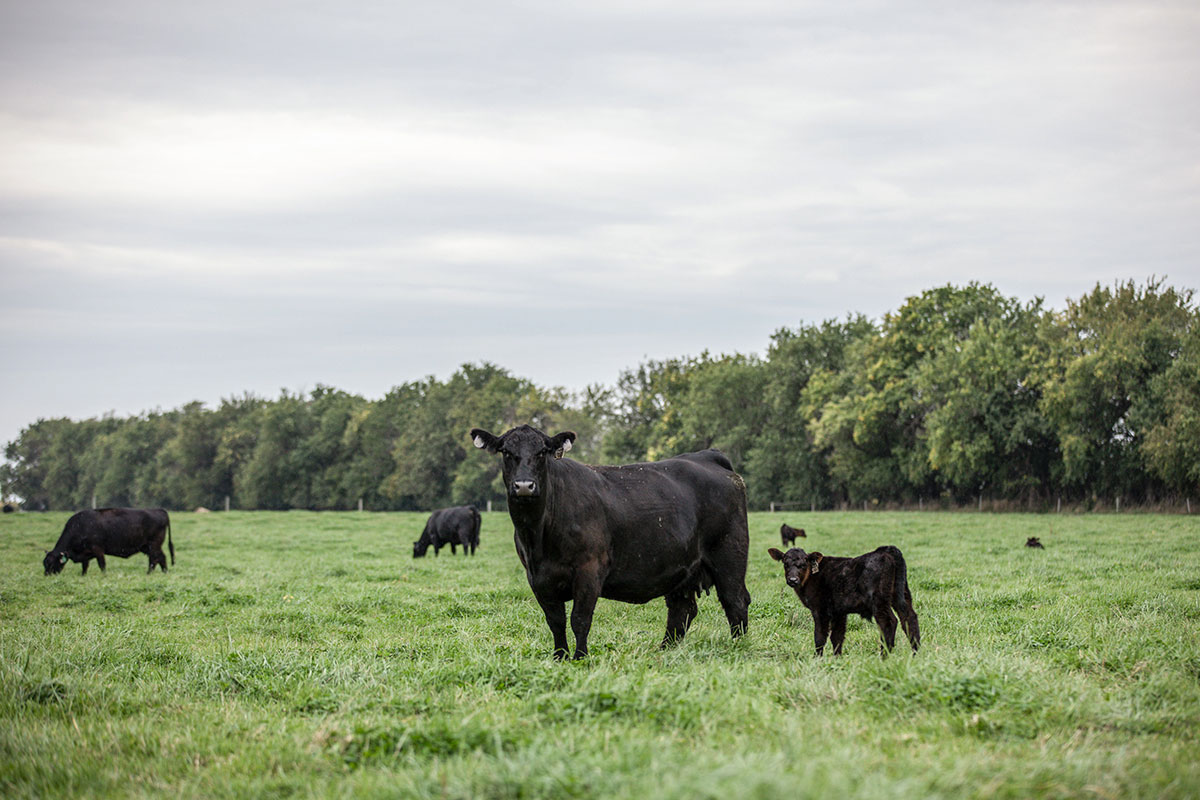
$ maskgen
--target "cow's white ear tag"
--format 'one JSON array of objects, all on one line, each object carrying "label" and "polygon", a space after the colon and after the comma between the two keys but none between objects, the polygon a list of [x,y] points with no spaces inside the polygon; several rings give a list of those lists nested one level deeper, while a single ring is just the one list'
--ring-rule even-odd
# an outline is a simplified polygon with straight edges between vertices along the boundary
[{"label": "cow's white ear tag", "polygon": [[561,449],[563,453],[569,452],[572,447],[572,441],[569,439],[563,441],[564,442]]},{"label": "cow's white ear tag", "polygon": [[485,443],[481,436],[476,435],[473,441],[475,447],[481,449],[485,447]]}]

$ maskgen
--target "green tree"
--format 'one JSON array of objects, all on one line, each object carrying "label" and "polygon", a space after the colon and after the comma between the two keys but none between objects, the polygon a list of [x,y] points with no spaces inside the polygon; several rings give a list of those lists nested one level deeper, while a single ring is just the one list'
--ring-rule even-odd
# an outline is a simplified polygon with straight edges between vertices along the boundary
[{"label": "green tree", "polygon": [[1160,279],[1151,279],[1143,288],[1128,280],[1111,288],[1101,286],[1069,305],[1059,317],[1054,353],[1043,374],[1043,411],[1062,446],[1062,483],[1079,495],[1147,497],[1165,488],[1148,469],[1141,447],[1147,433],[1169,414],[1160,378],[1170,370],[1195,319],[1191,292],[1165,287]]},{"label": "green tree", "polygon": [[802,326],[794,330],[783,328],[775,332],[767,354],[764,384],[760,404],[764,417],[761,434],[747,453],[744,469],[751,503],[761,508],[772,501],[819,503],[823,507],[835,500],[825,452],[815,445],[811,427],[819,410],[837,395],[830,387],[846,379],[846,352],[855,342],[874,336],[877,328],[866,317],[859,315],[842,322],[828,320],[818,325]]}]

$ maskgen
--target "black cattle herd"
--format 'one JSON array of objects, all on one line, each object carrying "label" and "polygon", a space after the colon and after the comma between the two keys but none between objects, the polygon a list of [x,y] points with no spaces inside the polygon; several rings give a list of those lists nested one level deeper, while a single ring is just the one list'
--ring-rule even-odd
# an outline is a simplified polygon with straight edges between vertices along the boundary
[{"label": "black cattle herd", "polygon": [[[574,638],[574,659],[586,656],[594,608],[599,597],[639,604],[662,597],[668,607],[663,647],[682,640],[697,612],[697,596],[714,588],[735,638],[746,632],[751,598],[745,584],[749,547],[745,485],[723,453],[710,449],[654,462],[615,466],[590,466],[564,457],[577,436],[569,431],[550,436],[526,424],[498,436],[478,428],[469,433],[475,447],[499,456],[518,556],[553,637],[555,659],[568,656],[566,601],[571,601],[570,625]],[[882,653],[892,650],[898,619],[915,653],[920,641],[919,625],[907,579],[907,563],[897,547],[884,546],[864,555],[846,559],[793,548],[784,552],[771,547],[767,554],[783,564],[785,580],[813,617],[816,652],[821,655],[829,638],[835,654],[841,653],[848,614],[858,614],[879,626]],[[92,558],[104,571],[106,556],[148,555],[150,569],[167,570],[164,541],[176,563],[168,513],[163,509],[104,508],[81,511],[70,517],[54,547],[43,560],[46,575],[61,572],[68,560],[81,563],[84,575]],[[471,506],[435,510],[412,549],[414,558],[425,556],[432,545],[435,557],[444,545],[472,556],[479,544],[480,513]],[[779,531],[784,548],[807,534],[784,523]],[[1042,548],[1035,536],[1026,545]]]}]

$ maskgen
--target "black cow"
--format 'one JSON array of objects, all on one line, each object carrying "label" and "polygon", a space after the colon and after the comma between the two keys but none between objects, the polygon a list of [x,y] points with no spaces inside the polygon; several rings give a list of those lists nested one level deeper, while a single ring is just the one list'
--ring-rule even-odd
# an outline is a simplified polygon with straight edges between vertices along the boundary
[{"label": "black cow", "polygon": [[61,572],[68,559],[82,564],[82,574],[86,574],[90,558],[95,558],[102,571],[106,568],[105,556],[129,557],[138,552],[148,554],[150,573],[157,564],[165,572],[168,568],[162,548],[165,539],[168,543],[171,555],[171,564],[175,564],[175,554],[170,532],[169,515],[165,509],[103,508],[77,512],[69,518],[53,550],[48,551],[43,561],[46,575]]},{"label": "black cow", "polygon": [[1043,545],[1040,541],[1038,537],[1029,537],[1026,542],[1026,547],[1040,549],[1044,549]]},{"label": "black cow", "polygon": [[577,436],[568,430],[552,437],[525,424],[498,437],[480,428],[470,431],[475,446],[501,455],[516,550],[554,638],[554,658],[567,657],[565,601],[572,600],[571,625],[575,638],[575,659],[588,655],[587,643],[595,605],[599,597],[640,604],[664,596],[668,612],[664,645],[682,639],[696,614],[698,593],[715,587],[734,637],[745,632],[750,596],[745,585],[748,550],[745,484],[722,453],[711,449],[655,462],[620,466],[588,466],[562,457]]},{"label": "black cow", "polygon": [[832,639],[834,655],[841,653],[848,615],[856,613],[868,620],[874,619],[883,637],[881,653],[893,649],[897,622],[892,610],[896,611],[914,652],[918,649],[920,636],[918,620],[907,581],[907,567],[900,550],[893,546],[883,546],[870,553],[852,558],[827,557],[818,552],[808,553],[801,549],[791,549],[785,554],[774,548],[767,550],[773,559],[783,562],[786,580],[813,616],[816,653],[822,655],[827,637]]},{"label": "black cow", "polygon": [[795,529],[785,523],[781,525],[780,532],[783,547],[786,547],[794,542],[797,537],[806,537],[805,529]]},{"label": "black cow", "polygon": [[428,549],[432,545],[437,556],[442,546],[449,544],[454,555],[458,544],[462,544],[465,554],[474,554],[479,542],[481,519],[478,510],[468,505],[437,510],[432,513],[427,522],[421,536],[414,544],[413,558],[424,557]]}]

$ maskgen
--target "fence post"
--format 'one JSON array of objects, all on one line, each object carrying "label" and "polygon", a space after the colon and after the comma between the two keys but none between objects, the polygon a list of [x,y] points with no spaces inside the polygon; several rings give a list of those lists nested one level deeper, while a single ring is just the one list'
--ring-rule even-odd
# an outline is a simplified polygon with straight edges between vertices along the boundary
[{"label": "fence post", "polygon": [[230,496],[226,494],[224,502],[224,509],[227,513],[230,509]]},{"label": "fence post", "polygon": [[982,495],[980,494],[978,498],[978,511],[982,513]]},{"label": "fence post", "polygon": [[492,501],[493,500],[489,499],[486,504],[486,508],[487,512],[491,513],[493,509],[492,506]]},{"label": "fence post", "polygon": [[1120,508],[1121,500],[1120,496],[1117,496],[1115,506],[1116,510],[1116,514],[1120,512]]},{"label": "fence post", "polygon": [[867,500],[864,499],[863,504],[863,510],[867,512],[868,508]]},{"label": "fence post", "polygon": [[360,497],[358,500],[358,511],[361,512],[363,511],[363,499]]},{"label": "fence post", "polygon": [[919,511],[923,511],[923,497],[919,496]]},{"label": "fence post", "polygon": [[815,496],[811,499],[810,506],[810,513],[815,513]]},{"label": "fence post", "polygon": [[1191,511],[1190,498],[1186,498],[1186,504],[1187,512],[1190,516]]},{"label": "fence post", "polygon": [[771,501],[769,507],[770,512],[773,513],[775,512],[775,505],[774,501]]},{"label": "fence post", "polygon": [[91,503],[91,508],[96,510],[97,506],[97,500],[96,495],[97,494],[93,493]]}]

